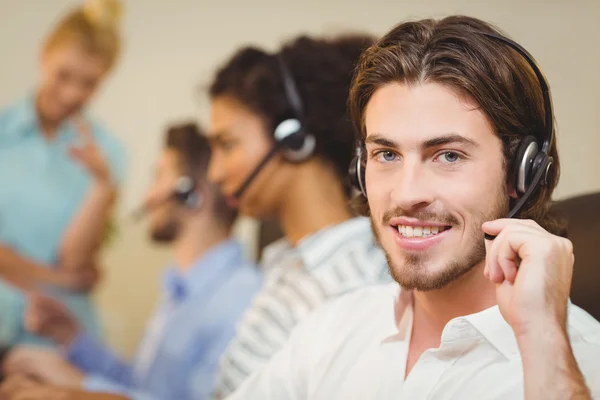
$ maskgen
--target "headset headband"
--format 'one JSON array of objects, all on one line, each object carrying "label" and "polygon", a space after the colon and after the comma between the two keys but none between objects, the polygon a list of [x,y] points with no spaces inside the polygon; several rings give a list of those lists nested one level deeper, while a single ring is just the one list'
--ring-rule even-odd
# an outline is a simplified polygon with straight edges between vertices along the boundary
[{"label": "headset headband", "polygon": [[276,58],[278,62],[281,73],[283,84],[285,96],[293,110],[295,114],[296,118],[302,121],[304,114],[304,110],[302,101],[296,84],[281,54],[282,53],[276,53]]},{"label": "headset headband", "polygon": [[552,145],[554,128],[553,125],[553,106],[548,82],[544,74],[532,55],[523,47],[514,41],[506,37],[494,33],[482,32],[478,32],[483,35],[501,42],[509,46],[518,52],[527,62],[534,72],[540,85],[542,91],[544,107],[544,115],[545,121],[544,130],[545,135],[540,138],[542,142],[541,152],[547,153]]}]

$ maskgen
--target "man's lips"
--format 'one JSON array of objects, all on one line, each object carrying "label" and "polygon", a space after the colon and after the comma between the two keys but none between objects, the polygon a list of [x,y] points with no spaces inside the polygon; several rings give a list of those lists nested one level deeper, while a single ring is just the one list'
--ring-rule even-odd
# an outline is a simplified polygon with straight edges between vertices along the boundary
[{"label": "man's lips", "polygon": [[402,249],[410,251],[421,251],[426,250],[440,243],[448,235],[453,225],[432,220],[424,220],[408,217],[396,217],[388,220],[388,226],[392,231],[396,242]]},{"label": "man's lips", "polygon": [[402,226],[400,225],[407,226],[417,227],[419,226],[423,227],[427,226],[432,227],[445,227],[450,226],[450,224],[434,221],[423,220],[415,218],[407,217],[394,217],[396,218],[391,218],[388,222],[389,225],[396,226]]},{"label": "man's lips", "polygon": [[449,235],[452,230],[452,227],[444,227],[414,226],[415,227],[407,226],[389,226],[397,245],[404,250],[409,251],[422,251],[427,250],[440,243]]}]

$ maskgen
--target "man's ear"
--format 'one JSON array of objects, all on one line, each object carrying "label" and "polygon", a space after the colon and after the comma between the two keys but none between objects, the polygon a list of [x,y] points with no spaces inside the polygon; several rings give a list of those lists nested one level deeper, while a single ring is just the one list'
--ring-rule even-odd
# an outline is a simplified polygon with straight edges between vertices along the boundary
[{"label": "man's ear", "polygon": [[507,187],[507,193],[511,199],[518,199],[518,194],[516,190],[512,185],[513,184],[508,184]]}]

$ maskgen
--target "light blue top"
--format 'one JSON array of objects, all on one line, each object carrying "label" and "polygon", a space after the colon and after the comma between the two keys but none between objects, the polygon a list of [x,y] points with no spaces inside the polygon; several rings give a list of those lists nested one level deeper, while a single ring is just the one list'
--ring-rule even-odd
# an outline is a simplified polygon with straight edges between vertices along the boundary
[{"label": "light blue top", "polygon": [[68,350],[67,358],[87,374],[83,385],[85,390],[117,393],[136,400],[154,399],[201,400],[210,399],[220,356],[235,334],[237,323],[262,285],[262,273],[244,258],[241,245],[236,240],[228,240],[213,248],[183,275],[174,267],[168,268],[163,279],[163,300],[150,320],[133,363],[128,363],[121,360],[104,345],[86,335],[78,336]]},{"label": "light blue top", "polygon": [[[68,147],[78,143],[80,135],[71,122],[65,122],[59,128],[55,140],[48,141],[41,133],[33,96],[29,96],[0,111],[0,244],[11,247],[21,254],[41,263],[55,265],[64,233],[83,201],[92,179],[85,169],[68,155]],[[0,281],[0,344],[13,344],[27,342],[46,342],[25,332],[22,326],[22,317],[25,303],[22,293]],[[99,124],[86,118],[91,126],[93,135],[97,144],[107,157],[114,179],[120,183],[125,173],[126,154],[119,141]],[[66,303],[85,328],[96,335],[100,329],[96,313],[88,295],[59,291],[53,294]]]}]

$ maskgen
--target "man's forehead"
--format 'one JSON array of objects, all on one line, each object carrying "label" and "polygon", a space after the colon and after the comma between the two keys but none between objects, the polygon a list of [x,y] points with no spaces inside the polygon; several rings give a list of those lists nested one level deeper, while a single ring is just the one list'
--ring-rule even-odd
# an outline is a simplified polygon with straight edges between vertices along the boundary
[{"label": "man's forehead", "polygon": [[436,83],[414,85],[390,84],[378,89],[371,98],[365,111],[366,142],[372,142],[375,138],[379,139],[383,138],[407,145],[419,145],[443,137],[451,136],[464,138],[471,142],[477,142],[483,139],[485,135],[493,134],[493,130],[485,115],[482,111],[447,87]]}]

